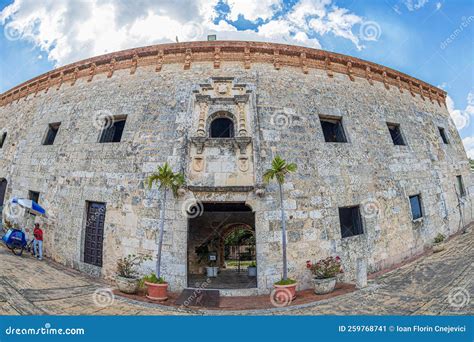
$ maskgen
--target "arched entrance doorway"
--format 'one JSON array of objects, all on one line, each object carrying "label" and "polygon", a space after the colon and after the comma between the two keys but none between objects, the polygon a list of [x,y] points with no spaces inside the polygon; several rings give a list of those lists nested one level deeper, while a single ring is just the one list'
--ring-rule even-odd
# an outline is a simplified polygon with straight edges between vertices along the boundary
[{"label": "arched entrance doorway", "polygon": [[[248,276],[247,267],[254,263],[256,254],[255,239],[255,217],[252,209],[243,203],[203,203],[201,215],[188,220],[188,287],[203,287],[206,281],[205,287],[211,289],[241,289],[258,287],[256,275]],[[207,268],[213,268],[217,273],[213,273]]]}]

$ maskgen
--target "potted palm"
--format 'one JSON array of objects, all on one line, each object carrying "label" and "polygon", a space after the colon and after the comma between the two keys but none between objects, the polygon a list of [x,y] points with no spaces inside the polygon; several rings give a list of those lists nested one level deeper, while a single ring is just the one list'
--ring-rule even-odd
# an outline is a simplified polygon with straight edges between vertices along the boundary
[{"label": "potted palm", "polygon": [[442,251],[446,248],[445,247],[444,243],[445,237],[443,234],[439,233],[438,234],[434,239],[433,250],[434,253],[437,253]]},{"label": "potted palm", "polygon": [[129,254],[127,257],[121,258],[117,261],[117,274],[115,280],[118,288],[121,292],[130,294],[134,294],[138,291],[140,279],[139,280],[138,275],[137,268],[143,261],[151,259],[149,256],[137,256],[133,254]]},{"label": "potted palm", "polygon": [[314,292],[317,294],[326,294],[331,292],[334,290],[336,283],[336,277],[338,274],[343,272],[340,259],[337,255],[336,257],[328,257],[328,258],[319,260],[316,264],[312,264],[310,260],[306,262],[306,267],[311,270],[314,276]]},{"label": "potted palm", "polygon": [[[159,237],[157,253],[156,270],[156,274],[154,274],[144,283],[147,286],[148,298],[154,299],[165,298],[161,300],[167,299],[167,295],[163,295],[163,290],[165,294],[167,291],[168,285],[161,275],[161,259],[163,239],[165,218],[165,208],[167,195],[170,190],[175,197],[177,197],[179,189],[184,185],[184,175],[180,173],[174,173],[168,163],[166,163],[162,166],[158,167],[157,171],[148,177],[148,187],[152,188],[153,184],[157,183],[162,191],[162,197],[159,227]],[[159,290],[162,291],[160,295],[155,296],[152,292]]]},{"label": "potted palm", "polygon": [[257,266],[255,261],[252,261],[249,265],[247,269],[249,278],[250,277],[256,277],[257,273]]},{"label": "potted palm", "polygon": [[297,168],[297,165],[293,163],[288,163],[278,155],[272,161],[271,168],[266,170],[263,176],[264,182],[268,183],[272,180],[276,179],[278,185],[282,231],[282,252],[283,274],[282,279],[274,284],[276,294],[275,295],[276,298],[285,298],[288,292],[292,295],[292,299],[296,297],[296,291],[297,281],[290,278],[288,278],[287,253],[286,226],[286,222],[283,201],[284,203],[283,194],[283,190],[282,188],[288,173],[295,172]]}]

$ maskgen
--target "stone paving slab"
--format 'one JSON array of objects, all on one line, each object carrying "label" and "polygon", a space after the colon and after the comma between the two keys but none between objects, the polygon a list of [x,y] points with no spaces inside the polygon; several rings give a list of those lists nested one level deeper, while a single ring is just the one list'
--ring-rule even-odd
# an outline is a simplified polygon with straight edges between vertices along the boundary
[{"label": "stone paving slab", "polygon": [[0,315],[7,315],[187,315],[191,314],[198,315],[277,315],[282,314],[301,315],[474,315],[474,233],[471,228],[466,234],[457,235],[447,242],[445,251],[434,254],[429,254],[419,259],[371,280],[367,288],[322,301],[291,307],[261,310],[248,310],[236,311],[180,309],[142,302],[114,295],[111,291],[111,285],[50,261],[41,262],[28,256],[17,257],[4,247],[0,247]]}]

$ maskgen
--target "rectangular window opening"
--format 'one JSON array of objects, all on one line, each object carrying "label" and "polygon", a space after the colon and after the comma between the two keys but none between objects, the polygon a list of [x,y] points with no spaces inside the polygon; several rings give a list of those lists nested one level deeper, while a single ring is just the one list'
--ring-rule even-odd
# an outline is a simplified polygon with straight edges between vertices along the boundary
[{"label": "rectangular window opening", "polygon": [[415,220],[422,218],[423,216],[422,208],[421,203],[421,197],[418,193],[417,195],[409,196],[410,203],[412,216],[412,219]]},{"label": "rectangular window opening", "polygon": [[438,127],[440,135],[444,144],[449,144],[449,141],[447,137],[445,129],[441,127]]},{"label": "rectangular window opening", "polygon": [[99,142],[102,143],[120,142],[121,140],[126,121],[126,117],[121,116],[119,117],[105,118],[104,123],[104,127],[102,130]]},{"label": "rectangular window opening", "polygon": [[401,132],[400,125],[398,124],[387,123],[388,128],[394,145],[406,145],[403,136]]},{"label": "rectangular window opening", "polygon": [[48,125],[48,129],[46,135],[46,136],[43,142],[43,145],[53,145],[61,123],[52,123]]},{"label": "rectangular window opening", "polygon": [[0,136],[0,149],[4,147],[3,146],[5,142],[7,134],[7,132],[3,132]]},{"label": "rectangular window opening", "polygon": [[456,176],[457,182],[457,190],[460,197],[464,197],[466,194],[464,186],[463,179],[461,175],[457,175],[459,176]]},{"label": "rectangular window opening", "polygon": [[342,118],[332,118],[320,117],[320,120],[324,136],[326,142],[335,142],[346,143],[347,140],[342,123]]},{"label": "rectangular window opening", "polygon": [[39,203],[39,200],[40,192],[29,190],[28,193],[28,199],[32,200],[37,203]]},{"label": "rectangular window opening", "polygon": [[341,234],[342,238],[344,238],[363,234],[363,229],[359,206],[354,206],[352,207],[340,207],[339,210],[340,225],[341,229]]}]

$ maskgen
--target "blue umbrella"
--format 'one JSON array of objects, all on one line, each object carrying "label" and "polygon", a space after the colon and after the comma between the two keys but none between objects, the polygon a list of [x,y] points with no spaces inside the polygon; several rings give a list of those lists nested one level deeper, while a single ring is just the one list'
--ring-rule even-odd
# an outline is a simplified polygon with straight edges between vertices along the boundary
[{"label": "blue umbrella", "polygon": [[46,210],[37,203],[35,201],[27,199],[19,198],[12,198],[11,203],[20,205],[20,206],[25,208],[30,212],[37,215],[44,215],[46,214]]}]

